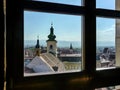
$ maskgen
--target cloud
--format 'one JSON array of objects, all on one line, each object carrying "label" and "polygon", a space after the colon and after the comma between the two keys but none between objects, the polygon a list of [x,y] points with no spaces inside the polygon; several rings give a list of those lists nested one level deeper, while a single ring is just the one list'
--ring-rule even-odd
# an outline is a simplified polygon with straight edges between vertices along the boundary
[{"label": "cloud", "polygon": [[97,41],[107,41],[105,42],[109,41],[113,41],[114,43],[115,39],[115,25],[113,25],[104,30],[97,30]]}]

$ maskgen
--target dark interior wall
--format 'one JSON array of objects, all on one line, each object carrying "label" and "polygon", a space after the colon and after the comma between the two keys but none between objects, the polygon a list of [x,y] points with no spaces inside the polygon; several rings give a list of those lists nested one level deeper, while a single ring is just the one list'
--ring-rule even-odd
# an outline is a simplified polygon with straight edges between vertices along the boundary
[{"label": "dark interior wall", "polygon": [[4,82],[4,19],[3,6],[3,0],[0,0],[0,90],[4,89],[3,88]]}]

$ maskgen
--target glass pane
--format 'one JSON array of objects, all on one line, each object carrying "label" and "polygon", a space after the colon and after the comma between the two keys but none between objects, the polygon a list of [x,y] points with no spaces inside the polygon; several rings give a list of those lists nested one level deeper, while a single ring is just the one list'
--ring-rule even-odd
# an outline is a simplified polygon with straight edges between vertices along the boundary
[{"label": "glass pane", "polygon": [[115,26],[115,19],[105,18],[101,18],[97,17],[97,38],[96,36],[97,41],[97,45],[96,48],[97,46],[96,56],[97,64],[96,62],[97,66],[96,64],[98,70],[103,69],[109,69],[115,67],[116,51],[115,37],[116,35],[115,36],[116,31]]},{"label": "glass pane", "polygon": [[77,16],[58,14],[46,13],[38,12],[34,12],[24,11],[24,75],[26,76],[35,75],[50,74],[59,73],[70,72],[74,72],[81,71],[81,16]]},{"label": "glass pane", "polygon": [[33,0],[36,1],[43,1],[47,2],[60,3],[65,4],[74,5],[81,6],[81,0]]},{"label": "glass pane", "polygon": [[97,8],[110,9],[115,10],[115,1],[117,0],[96,0],[96,8]]}]

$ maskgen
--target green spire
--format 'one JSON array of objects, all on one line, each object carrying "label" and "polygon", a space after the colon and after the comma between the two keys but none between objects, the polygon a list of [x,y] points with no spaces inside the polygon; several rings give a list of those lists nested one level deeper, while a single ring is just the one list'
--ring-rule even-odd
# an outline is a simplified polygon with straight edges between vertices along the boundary
[{"label": "green spire", "polygon": [[38,48],[40,48],[39,41],[39,36],[37,36],[37,43],[35,47]]},{"label": "green spire", "polygon": [[73,49],[72,44],[70,44],[70,49]]},{"label": "green spire", "polygon": [[51,22],[50,34],[48,36],[48,40],[46,41],[57,41],[55,40],[56,36],[54,34],[53,22],[52,24]]}]

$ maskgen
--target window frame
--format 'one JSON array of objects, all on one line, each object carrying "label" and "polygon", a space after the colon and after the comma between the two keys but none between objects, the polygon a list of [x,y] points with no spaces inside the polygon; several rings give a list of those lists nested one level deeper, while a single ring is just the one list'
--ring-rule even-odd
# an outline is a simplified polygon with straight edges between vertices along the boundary
[{"label": "window frame", "polygon": [[[7,36],[6,37],[7,43],[6,47],[7,61],[7,90],[11,89],[15,90],[19,90],[23,89],[30,90],[41,89],[50,90],[48,89],[55,90],[73,90],[73,89],[77,90],[81,89],[86,90],[92,90],[95,88],[113,85],[119,85],[120,81],[119,76],[120,68],[105,70],[96,71],[96,18],[97,16],[104,17],[116,18],[120,18],[119,14],[120,12],[120,11],[109,10],[105,9],[96,9],[96,0],[86,0],[83,2],[83,6],[79,6],[63,4],[52,3],[40,1],[24,0],[8,0],[6,3],[6,8],[7,6],[6,12],[7,16],[6,17],[7,22],[6,23]],[[24,37],[24,28],[23,30],[24,24],[24,16],[24,10],[34,11],[41,12],[46,12],[62,14],[75,15],[82,15],[83,17],[82,23],[83,21],[82,30],[83,28],[82,35],[82,49],[83,57],[82,55],[83,63],[83,71],[71,73],[63,73],[59,74],[45,75],[30,77],[24,77],[23,73],[23,62],[24,54],[23,56],[24,49],[23,45]],[[89,51],[92,51],[91,55],[90,55]]]}]

